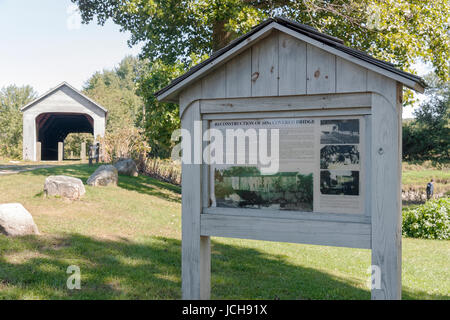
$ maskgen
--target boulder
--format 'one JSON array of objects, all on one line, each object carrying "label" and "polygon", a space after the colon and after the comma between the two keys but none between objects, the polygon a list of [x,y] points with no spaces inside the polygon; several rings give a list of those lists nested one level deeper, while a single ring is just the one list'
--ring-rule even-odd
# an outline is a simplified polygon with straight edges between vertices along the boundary
[{"label": "boulder", "polygon": [[87,184],[91,186],[100,186],[117,185],[118,179],[118,170],[112,165],[102,165],[87,179]]},{"label": "boulder", "polygon": [[77,178],[61,175],[56,176],[50,176],[46,178],[44,185],[44,193],[48,196],[59,196],[67,199],[74,200],[78,199],[85,194],[85,188],[81,180]]},{"label": "boulder", "polygon": [[9,203],[7,204],[0,204],[0,233],[4,234],[8,236],[19,236],[33,234],[39,234],[38,229],[30,213],[19,203]]},{"label": "boulder", "polygon": [[119,174],[137,177],[138,175],[138,170],[136,164],[133,159],[129,158],[125,159],[121,159],[114,164],[114,166],[118,171]]}]

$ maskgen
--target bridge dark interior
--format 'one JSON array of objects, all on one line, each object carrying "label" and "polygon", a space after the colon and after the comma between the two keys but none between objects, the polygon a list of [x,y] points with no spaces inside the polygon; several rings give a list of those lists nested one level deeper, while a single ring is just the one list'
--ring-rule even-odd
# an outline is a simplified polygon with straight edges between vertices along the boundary
[{"label": "bridge dark interior", "polygon": [[63,113],[46,113],[39,115],[36,119],[37,137],[37,141],[41,142],[41,160],[58,160],[58,142],[63,142],[69,133],[89,133],[93,134],[93,118],[85,114]]}]

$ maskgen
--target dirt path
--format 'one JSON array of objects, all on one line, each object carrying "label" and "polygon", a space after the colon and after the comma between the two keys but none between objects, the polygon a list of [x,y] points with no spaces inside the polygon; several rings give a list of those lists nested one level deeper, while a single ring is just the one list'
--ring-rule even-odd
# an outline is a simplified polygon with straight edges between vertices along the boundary
[{"label": "dirt path", "polygon": [[16,174],[22,172],[34,170],[44,168],[48,168],[56,166],[54,165],[0,165],[0,176],[5,175]]}]

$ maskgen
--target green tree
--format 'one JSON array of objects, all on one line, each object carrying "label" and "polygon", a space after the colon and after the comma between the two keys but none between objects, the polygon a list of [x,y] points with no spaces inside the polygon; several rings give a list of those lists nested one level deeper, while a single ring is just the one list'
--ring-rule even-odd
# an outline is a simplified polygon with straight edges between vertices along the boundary
[{"label": "green tree", "polygon": [[297,196],[301,202],[302,201],[303,201],[312,205],[313,201],[313,176],[312,174],[304,175],[299,173],[297,176]]},{"label": "green tree", "polygon": [[22,113],[19,109],[36,98],[37,94],[30,85],[19,87],[14,84],[0,90],[0,156],[3,157],[19,159],[22,157]]},{"label": "green tree", "polygon": [[180,124],[179,113],[179,108],[178,104],[172,103],[163,103],[158,101],[154,96],[154,92],[169,84],[172,79],[180,75],[184,72],[184,63],[165,64],[162,60],[158,59],[149,64],[146,68],[142,69],[137,80],[138,94],[145,100],[145,111],[142,123],[151,151],[151,155],[157,157],[166,158],[170,156],[172,148],[176,142],[171,140],[171,136],[173,131],[179,128]]},{"label": "green tree", "polygon": [[140,126],[144,107],[144,101],[137,94],[137,88],[135,80],[140,68],[144,67],[144,62],[135,57],[129,56],[123,59],[117,67],[112,70],[105,70],[96,73],[88,79],[84,87],[83,92],[88,96],[105,107],[108,111],[106,128],[106,132],[126,126]]},{"label": "green tree", "polygon": [[[105,107],[108,111],[105,136],[101,140],[105,152],[104,157],[106,161],[112,161],[120,157],[132,157],[136,160],[139,160],[139,165],[144,161],[149,151],[145,142],[145,136],[142,129],[146,126],[145,117],[145,107],[144,100],[138,94],[138,85],[137,78],[141,73],[141,69],[146,68],[146,61],[132,56],[126,56],[119,64],[116,68],[95,73],[86,83],[84,87],[84,93]],[[81,133],[79,135],[70,139],[69,142],[76,143],[78,149],[81,139],[87,140]]]},{"label": "green tree", "polygon": [[429,154],[428,144],[426,138],[426,132],[419,129],[413,119],[408,119],[403,121],[402,128],[402,156],[403,160],[408,161],[420,160],[424,158],[425,155]]},{"label": "green tree", "polygon": [[71,159],[71,156],[73,153],[74,159],[81,157],[81,146],[82,142],[86,142],[86,158],[87,156],[89,146],[93,144],[94,138],[92,134],[88,133],[69,133],[64,140],[64,159]]},{"label": "green tree", "polygon": [[450,161],[449,151],[450,149],[450,83],[441,81],[435,75],[431,74],[426,77],[430,86],[426,91],[428,98],[414,113],[415,119],[403,123],[403,158],[406,160],[425,160],[429,159],[441,162],[446,162]]},{"label": "green tree", "polygon": [[131,33],[130,45],[143,43],[142,55],[154,59],[161,58],[167,63],[173,63],[180,58],[188,59],[192,53],[200,56],[208,54],[222,47],[238,36],[249,31],[252,26],[271,16],[282,15],[316,28],[321,31],[343,39],[345,44],[370,53],[376,57],[389,61],[407,70],[419,59],[431,63],[440,79],[447,81],[449,77],[449,62],[450,49],[448,11],[450,11],[450,2],[438,0],[366,0],[356,1],[334,0],[273,0],[269,1],[251,0],[127,0],[72,0],[79,8],[84,22],[88,23],[96,17],[98,24],[103,24],[109,19]]},{"label": "green tree", "polygon": [[[239,36],[247,32],[255,25],[269,17],[281,15],[314,27],[320,31],[343,39],[344,44],[369,53],[375,57],[392,62],[395,66],[411,72],[413,64],[418,61],[431,63],[437,76],[445,82],[449,79],[449,70],[450,46],[448,13],[450,9],[450,2],[438,0],[363,0],[359,1],[335,0],[193,0],[71,0],[78,5],[84,24],[96,20],[100,26],[110,19],[121,27],[122,31],[130,31],[129,45],[143,44],[141,57],[149,59],[151,63],[147,74],[142,76],[139,83],[139,91],[145,102],[147,115],[145,127],[153,155],[168,156],[171,148],[170,136],[173,130],[179,127],[178,108],[175,104],[163,104],[156,101],[153,93],[168,84],[170,80],[182,73],[199,58],[203,59]],[[411,103],[412,92],[408,88],[405,92],[405,104]]]}]

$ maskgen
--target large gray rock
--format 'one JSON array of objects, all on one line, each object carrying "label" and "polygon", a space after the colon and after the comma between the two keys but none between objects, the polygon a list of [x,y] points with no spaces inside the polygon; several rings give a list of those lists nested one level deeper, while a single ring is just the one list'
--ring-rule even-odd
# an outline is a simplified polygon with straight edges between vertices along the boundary
[{"label": "large gray rock", "polygon": [[57,176],[50,176],[46,178],[44,185],[44,193],[48,196],[58,196],[69,199],[74,200],[78,199],[85,194],[85,188],[82,181],[80,179],[67,176],[59,175]]},{"label": "large gray rock", "polygon": [[88,185],[93,186],[100,186],[117,185],[118,179],[118,170],[112,165],[103,165],[99,167],[98,167],[96,171],[88,178],[87,183]]},{"label": "large gray rock", "polygon": [[121,159],[113,165],[118,171],[119,174],[138,177],[138,170],[136,164],[133,159],[129,158],[125,159]]},{"label": "large gray rock", "polygon": [[19,203],[9,203],[7,204],[0,204],[0,233],[4,234],[8,236],[19,236],[33,234],[39,234],[38,229],[30,213]]}]

